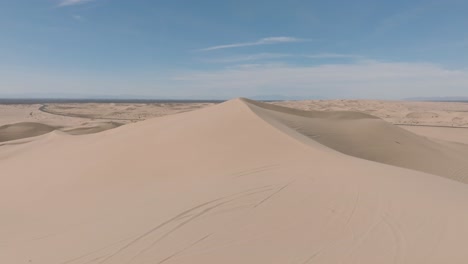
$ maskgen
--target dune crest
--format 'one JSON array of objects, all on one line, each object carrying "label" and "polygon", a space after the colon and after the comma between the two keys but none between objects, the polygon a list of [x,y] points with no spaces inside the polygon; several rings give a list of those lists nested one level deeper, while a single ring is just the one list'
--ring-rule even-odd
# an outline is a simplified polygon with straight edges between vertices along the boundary
[{"label": "dune crest", "polygon": [[[21,150],[0,161],[0,207],[2,211],[0,222],[0,263],[65,263],[69,264],[180,263],[452,263],[466,263],[468,256],[465,246],[468,241],[468,185],[434,175],[384,164],[389,162],[371,148],[356,148],[365,138],[376,144],[370,133],[360,136],[371,127],[390,131],[380,148],[388,148],[393,154],[400,150],[389,145],[410,145],[409,139],[417,141],[409,147],[429,149],[440,146],[395,129],[368,115],[351,113],[290,113],[285,109],[274,108],[243,99],[235,99],[225,103],[190,112],[148,120],[85,136],[52,138],[44,142],[36,141],[18,146]],[[355,158],[373,154],[381,163]],[[428,170],[426,166],[411,169]],[[348,148],[354,152],[343,155]],[[334,146],[333,140],[341,140]],[[8,146],[10,151],[17,146]]]}]

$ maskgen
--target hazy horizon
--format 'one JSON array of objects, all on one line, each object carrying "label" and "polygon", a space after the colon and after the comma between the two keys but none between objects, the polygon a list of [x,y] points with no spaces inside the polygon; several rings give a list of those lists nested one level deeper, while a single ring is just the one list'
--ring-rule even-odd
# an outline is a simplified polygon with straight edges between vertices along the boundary
[{"label": "hazy horizon", "polygon": [[266,4],[248,1],[204,1],[195,3],[184,1],[65,0],[44,0],[34,1],[19,0],[0,2],[0,97],[46,95],[64,97],[83,95],[90,97],[127,95],[145,98],[184,98],[225,99],[239,97],[284,96],[291,98],[306,98],[401,99],[415,97],[468,97],[468,41],[466,13],[468,2],[459,0],[439,1],[394,1],[390,2],[360,1],[270,1]]},{"label": "hazy horizon", "polygon": [[333,98],[317,96],[291,96],[275,94],[277,95],[257,95],[249,96],[227,97],[205,96],[187,96],[173,97],[143,96],[127,94],[128,95],[107,95],[103,94],[99,95],[81,94],[10,94],[1,96],[0,97],[0,103],[13,102],[46,102],[50,103],[55,102],[84,102],[88,101],[93,102],[136,102],[140,101],[143,102],[147,101],[149,102],[180,101],[221,102],[231,100],[237,98],[246,98],[261,101],[286,101],[315,100],[343,100],[347,99],[352,100],[379,100],[402,101],[415,101],[468,102],[468,97],[462,96],[441,96],[427,97],[421,96],[401,98],[386,99],[342,97],[333,97]]}]

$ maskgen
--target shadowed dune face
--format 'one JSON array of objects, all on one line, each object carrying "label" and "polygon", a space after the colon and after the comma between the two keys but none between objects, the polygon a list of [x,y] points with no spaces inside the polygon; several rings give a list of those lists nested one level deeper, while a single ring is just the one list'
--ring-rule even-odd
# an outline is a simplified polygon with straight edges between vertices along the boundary
[{"label": "shadowed dune face", "polygon": [[[365,115],[350,113],[329,113],[326,117],[318,113],[290,114],[287,109],[267,109],[254,102],[237,99],[218,105],[191,112],[153,119],[86,136],[69,137],[56,132],[19,146],[14,145],[1,148],[0,206],[2,213],[0,220],[0,263],[135,264],[159,263],[169,264],[268,263],[273,264],[348,263],[352,264],[449,263],[466,264],[468,236],[468,185],[438,176],[352,157],[335,151],[340,145],[349,145],[360,131],[374,143],[369,127],[391,130],[381,140],[396,136],[407,141],[412,133],[392,132],[393,126],[384,127],[381,120]],[[338,146],[329,147],[334,136],[341,141]],[[352,133],[340,126],[340,122],[353,126]],[[439,146],[427,143],[429,149]],[[336,129],[349,132],[343,134]]]},{"label": "shadowed dune face", "polygon": [[270,110],[281,113],[288,114],[301,117],[312,118],[332,119],[341,120],[348,120],[371,119],[378,119],[380,118],[365,113],[349,111],[316,111],[312,110],[306,111],[298,109],[280,106],[278,105],[270,104],[252,100],[244,98],[239,99],[250,105],[254,105],[264,109]]},{"label": "shadowed dune face", "polygon": [[430,126],[453,127],[468,127],[468,104],[461,102],[427,102],[405,101],[391,101],[369,100],[305,100],[303,101],[285,101],[273,102],[273,104],[278,105],[305,110],[332,111],[355,111],[364,112],[381,118],[390,123],[401,125]]},{"label": "shadowed dune face", "polygon": [[416,135],[373,116],[356,112],[329,112],[305,111],[252,101],[245,100],[252,110],[274,125],[283,125],[313,140],[333,149],[348,155],[373,161],[434,174],[463,182],[468,184],[468,146],[459,144],[436,142],[421,136]]},{"label": "shadowed dune face", "polygon": [[[4,142],[26,138],[34,137],[46,134],[56,130],[61,130],[61,128],[40,123],[28,122],[23,122],[19,123],[11,124],[8,125],[0,126],[0,142]],[[78,135],[91,134],[96,133],[115,128],[120,126],[122,124],[115,122],[103,122],[89,127],[83,127],[71,129],[64,130],[62,131],[66,133],[72,135]]]},{"label": "shadowed dune face", "polygon": [[19,139],[24,138],[37,136],[42,135],[48,133],[57,129],[58,127],[51,126],[39,123],[27,122],[21,122],[23,123],[18,123],[0,126],[0,142],[2,142]]}]

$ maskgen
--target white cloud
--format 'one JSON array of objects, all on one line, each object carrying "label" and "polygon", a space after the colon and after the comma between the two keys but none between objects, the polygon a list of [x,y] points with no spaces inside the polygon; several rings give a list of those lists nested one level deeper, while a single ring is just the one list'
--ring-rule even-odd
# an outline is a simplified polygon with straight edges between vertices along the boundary
[{"label": "white cloud", "polygon": [[263,38],[256,41],[250,42],[235,43],[231,44],[221,45],[200,49],[199,51],[208,51],[224,49],[236,48],[252,46],[267,45],[284,43],[288,43],[301,42],[306,40],[292,37],[269,37],[267,38]]},{"label": "white cloud", "polygon": [[87,2],[93,1],[95,0],[61,0],[58,5],[59,6],[63,7],[66,6],[70,6],[74,5],[83,4]]}]

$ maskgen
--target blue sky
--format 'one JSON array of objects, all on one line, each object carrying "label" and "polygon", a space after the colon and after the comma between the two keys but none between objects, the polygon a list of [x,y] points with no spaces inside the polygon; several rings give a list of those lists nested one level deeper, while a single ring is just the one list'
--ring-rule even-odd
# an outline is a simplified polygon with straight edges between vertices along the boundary
[{"label": "blue sky", "polygon": [[367,0],[345,1],[312,1],[292,0],[248,1],[244,0],[228,1],[202,0],[198,1],[164,0],[2,0],[0,4],[0,96],[24,94],[32,96],[49,95],[63,96],[130,95],[145,97],[225,98],[277,94],[302,97],[395,99],[417,96],[468,96],[468,0],[420,1],[373,1]]}]

